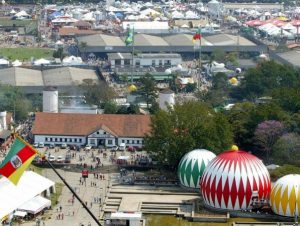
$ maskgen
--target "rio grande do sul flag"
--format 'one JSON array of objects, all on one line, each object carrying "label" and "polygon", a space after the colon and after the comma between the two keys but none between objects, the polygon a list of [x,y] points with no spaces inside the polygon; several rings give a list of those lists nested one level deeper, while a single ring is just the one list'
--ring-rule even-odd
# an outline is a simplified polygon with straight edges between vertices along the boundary
[{"label": "rio grande do sul flag", "polygon": [[24,172],[28,167],[30,165],[32,161],[35,157],[37,153],[33,148],[20,138],[18,137],[17,137],[12,145],[10,150],[3,161],[0,166],[0,174],[8,178],[10,181],[16,185]]}]

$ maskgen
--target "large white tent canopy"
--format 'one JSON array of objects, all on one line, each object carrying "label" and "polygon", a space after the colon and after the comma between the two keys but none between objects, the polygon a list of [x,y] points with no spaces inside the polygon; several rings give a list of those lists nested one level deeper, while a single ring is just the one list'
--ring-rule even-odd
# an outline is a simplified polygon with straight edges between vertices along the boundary
[{"label": "large white tent canopy", "polygon": [[52,181],[38,174],[31,171],[25,171],[18,184],[16,186],[12,183],[6,178],[4,177],[0,179],[0,220],[6,216],[16,210],[22,205],[36,196],[40,194],[51,187],[54,187],[55,183]]},{"label": "large white tent canopy", "polygon": [[19,211],[24,211],[28,213],[35,214],[39,213],[41,211],[46,208],[49,208],[51,205],[51,201],[48,199],[44,198],[39,195],[37,196],[36,196],[19,207],[18,208]]}]

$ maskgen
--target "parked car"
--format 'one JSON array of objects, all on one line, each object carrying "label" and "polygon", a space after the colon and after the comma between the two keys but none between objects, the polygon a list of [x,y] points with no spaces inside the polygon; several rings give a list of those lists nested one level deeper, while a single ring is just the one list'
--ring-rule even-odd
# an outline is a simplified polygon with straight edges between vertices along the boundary
[{"label": "parked car", "polygon": [[116,145],[112,147],[111,150],[112,151],[117,151],[118,149],[118,145],[117,147]]},{"label": "parked car", "polygon": [[51,155],[48,157],[48,161],[51,162],[55,162],[56,159],[55,156]]},{"label": "parked car", "polygon": [[118,150],[123,151],[127,150],[126,149],[126,144],[125,143],[121,143],[119,146]]},{"label": "parked car", "polygon": [[64,162],[67,163],[71,163],[71,155],[69,154],[68,153],[65,157],[65,158]]},{"label": "parked car", "polygon": [[38,148],[44,148],[44,143],[43,142],[39,142],[38,144]]},{"label": "parked car", "polygon": [[35,142],[33,145],[33,147],[38,148],[39,144],[38,146],[38,142]]},{"label": "parked car", "polygon": [[86,145],[85,148],[85,150],[91,150],[92,146],[91,148],[91,145]]},{"label": "parked car", "polygon": [[50,149],[54,149],[55,148],[55,144],[54,143],[50,143],[49,147]]},{"label": "parked car", "polygon": [[62,149],[66,149],[67,148],[67,144],[66,143],[62,143],[61,146]]},{"label": "parked car", "polygon": [[59,163],[63,163],[64,161],[64,160],[63,156],[58,156],[56,162]]}]

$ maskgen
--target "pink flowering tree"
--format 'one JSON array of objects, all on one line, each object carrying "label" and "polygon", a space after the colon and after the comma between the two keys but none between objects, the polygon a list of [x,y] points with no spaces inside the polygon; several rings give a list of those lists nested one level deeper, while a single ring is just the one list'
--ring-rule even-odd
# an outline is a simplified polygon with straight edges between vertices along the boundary
[{"label": "pink flowering tree", "polygon": [[255,131],[254,136],[257,145],[263,149],[266,153],[266,157],[268,163],[269,161],[270,154],[275,144],[279,138],[283,135],[285,127],[284,126],[281,122],[273,120],[270,120],[259,123]]}]

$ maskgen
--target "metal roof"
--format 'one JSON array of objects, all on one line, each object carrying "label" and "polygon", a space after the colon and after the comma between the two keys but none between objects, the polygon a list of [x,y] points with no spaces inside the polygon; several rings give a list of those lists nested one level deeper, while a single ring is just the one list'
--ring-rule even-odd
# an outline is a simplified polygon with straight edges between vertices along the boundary
[{"label": "metal roof", "polygon": [[11,67],[9,68],[0,69],[0,80],[2,83],[11,85],[16,86],[42,86],[43,84],[43,80],[41,72],[42,71],[30,69],[18,67]]}]

